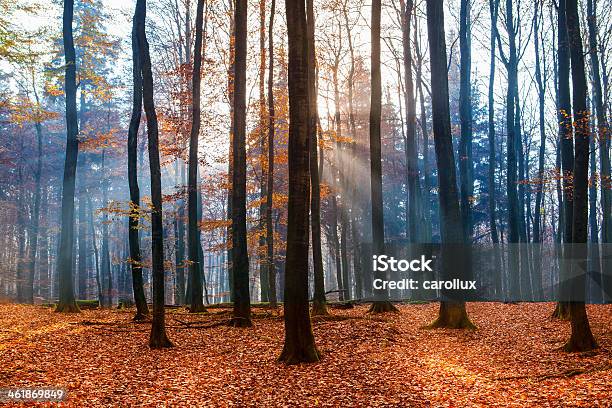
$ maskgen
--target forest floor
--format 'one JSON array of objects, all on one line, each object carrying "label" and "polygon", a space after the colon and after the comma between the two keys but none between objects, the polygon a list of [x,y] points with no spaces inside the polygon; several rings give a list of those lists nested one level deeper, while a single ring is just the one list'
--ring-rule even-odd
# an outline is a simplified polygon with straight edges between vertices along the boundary
[{"label": "forest floor", "polygon": [[612,407],[612,305],[589,305],[588,310],[592,328],[601,348],[593,353],[568,354],[558,350],[569,336],[569,322],[550,319],[554,304],[527,304],[472,303],[468,305],[469,314],[478,328],[475,332],[452,330],[426,330],[419,328],[435,318],[438,304],[431,304],[401,305],[399,314],[367,315],[365,305],[349,309],[331,309],[332,317],[313,319],[314,334],[323,359],[316,364],[287,367],[275,361],[283,346],[283,319],[265,309],[255,309],[253,328],[239,329],[218,324],[229,317],[229,310],[211,308],[209,314],[190,315],[181,309],[169,309],[167,315],[168,334],[176,347],[164,350],[150,350],[147,345],[150,323],[131,323],[132,310],[86,310],[79,314],[58,314],[43,306],[0,305],[0,387],[65,387],[69,406],[123,407],[150,406],[272,407],[276,406],[385,407]]}]

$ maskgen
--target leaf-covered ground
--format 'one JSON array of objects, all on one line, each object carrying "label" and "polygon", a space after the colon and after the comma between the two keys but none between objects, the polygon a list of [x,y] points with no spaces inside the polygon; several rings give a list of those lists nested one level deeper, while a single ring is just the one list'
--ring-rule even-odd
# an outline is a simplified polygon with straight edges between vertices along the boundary
[{"label": "leaf-covered ground", "polygon": [[161,351],[151,351],[147,346],[150,323],[131,323],[131,312],[123,310],[88,310],[76,315],[62,315],[40,306],[0,305],[0,387],[41,386],[67,388],[69,406],[106,406],[110,407],[159,406],[264,407],[287,406],[482,407],[577,407],[612,407],[612,305],[588,306],[592,329],[601,347],[597,352],[571,355],[557,350],[569,336],[569,323],[550,319],[554,304],[522,304],[474,303],[467,307],[479,330],[472,332],[449,330],[425,330],[418,328],[434,319],[438,304],[400,305],[401,313],[369,316],[365,305],[346,310],[332,309],[333,317],[313,319],[314,330],[322,361],[317,364],[287,367],[276,362],[283,343],[283,320],[264,309],[255,309],[254,328],[240,329],[214,324],[228,318],[228,310],[211,309],[209,314],[190,315],[181,310],[169,309],[167,317],[169,335],[177,347]]}]

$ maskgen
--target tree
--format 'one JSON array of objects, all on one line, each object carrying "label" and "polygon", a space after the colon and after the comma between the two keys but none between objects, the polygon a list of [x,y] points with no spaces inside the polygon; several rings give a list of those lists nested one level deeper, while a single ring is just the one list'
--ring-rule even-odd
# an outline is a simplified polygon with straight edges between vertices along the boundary
[{"label": "tree", "polygon": [[154,101],[154,91],[149,48],[145,30],[146,12],[146,0],[137,0],[134,20],[137,27],[137,33],[140,63],[142,68],[141,72],[143,81],[143,103],[147,121],[148,149],[150,173],[152,209],[151,214],[152,267],[153,287],[153,319],[149,342],[150,348],[166,348],[174,346],[168,338],[165,329],[165,295],[163,233],[162,200],[158,124]]},{"label": "tree", "polygon": [[471,69],[471,4],[470,0],[461,0],[460,7],[460,28],[459,32],[460,52],[460,82],[459,113],[461,124],[461,135],[459,147],[460,191],[460,202],[463,230],[466,241],[471,239],[473,232],[472,198],[473,194],[473,172],[472,143],[473,135],[472,128],[473,114],[472,110]]},{"label": "tree", "polygon": [[[573,202],[574,196],[572,192],[573,188],[574,149],[573,142],[573,132],[571,119],[570,78],[570,62],[569,43],[566,19],[566,5],[564,0],[559,2],[557,21],[558,48],[557,53],[558,111],[560,154],[563,185],[563,244],[562,251],[570,249],[568,244],[572,242],[572,226]],[[553,316],[563,319],[568,319],[569,313],[566,302],[559,302],[556,307]],[[559,289],[561,295],[565,290],[564,277],[568,275],[567,271],[568,263],[562,260]]]},{"label": "tree", "polygon": [[246,227],[246,149],[245,145],[246,123],[246,69],[247,47],[247,0],[236,0],[235,7],[235,61],[234,84],[234,97],[233,160],[232,205],[232,264],[234,295],[233,304],[234,302],[232,325],[236,327],[246,327],[251,326],[249,284],[249,263],[247,246]]},{"label": "tree", "polygon": [[308,55],[308,79],[310,96],[309,103],[308,131],[309,143],[309,164],[311,181],[311,195],[310,200],[312,249],[313,257],[314,292],[311,315],[329,315],[327,310],[324,283],[324,274],[321,243],[321,205],[320,180],[318,168],[317,117],[318,119],[317,100],[315,46],[314,32],[315,28],[313,0],[306,0]]},{"label": "tree", "polygon": [[[466,256],[460,252],[469,249],[469,243],[465,243],[457,189],[454,154],[451,135],[446,47],[444,24],[443,0],[427,0],[427,20],[430,55],[432,94],[432,106],[433,126],[435,149],[438,166],[438,174],[441,234],[442,244],[442,267],[441,274],[447,279],[453,277],[454,269],[462,269],[470,266],[465,262]],[[470,321],[466,311],[464,302],[453,299],[441,301],[438,318],[427,327],[432,328],[462,328],[475,329],[474,325]],[[464,261],[464,265],[457,265],[458,260]]]},{"label": "tree", "polygon": [[142,113],[142,88],[143,84],[138,33],[138,20],[135,15],[133,19],[133,25],[131,34],[133,67],[132,71],[133,81],[133,89],[132,110],[128,133],[128,179],[130,194],[130,208],[128,228],[128,234],[133,291],[136,308],[135,321],[144,320],[149,313],[145,295],[142,268],[142,257],[140,248],[139,227],[141,214],[140,201],[140,193],[137,174],[138,166],[137,158],[138,140],[138,135]]},{"label": "tree", "polygon": [[[489,0],[489,5],[491,21],[490,46],[490,65],[488,89],[488,136],[489,160],[487,184],[488,188],[488,199],[489,221],[491,240],[495,247],[499,244],[499,236],[497,226],[497,219],[495,174],[497,158],[496,157],[496,138],[494,97],[495,75],[497,25],[497,21],[499,14],[499,0]],[[499,249],[494,247],[494,254],[497,274],[494,278],[496,287],[496,293],[498,296],[502,295],[502,265],[500,253]]]},{"label": "tree", "polygon": [[200,241],[198,207],[198,189],[197,185],[198,173],[198,147],[201,111],[200,104],[200,96],[202,49],[203,19],[204,0],[198,0],[196,16],[194,57],[192,81],[192,120],[189,149],[188,188],[188,244],[189,268],[191,287],[190,312],[194,313],[205,311],[202,292],[202,277],[200,273],[201,260],[199,256],[201,245]]},{"label": "tree", "polygon": [[272,217],[273,201],[274,179],[274,154],[275,126],[275,113],[273,88],[274,76],[274,41],[273,32],[276,0],[272,0],[270,8],[269,31],[269,65],[268,88],[268,162],[266,206],[266,241],[268,282],[269,286],[268,297],[271,307],[276,308],[277,304],[276,273],[276,269],[274,261],[274,235]]},{"label": "tree", "polygon": [[[572,76],[572,85],[573,119],[575,135],[574,183],[573,198],[574,203],[572,221],[572,257],[577,256],[581,259],[586,259],[586,247],[588,232],[588,176],[590,145],[590,114],[587,104],[587,88],[582,40],[580,29],[577,0],[565,0],[565,7]],[[567,352],[579,352],[591,350],[598,347],[590,328],[584,300],[585,292],[585,274],[584,270],[572,271],[572,286],[580,298],[572,298],[568,305],[571,324],[571,337],[564,347]],[[580,267],[572,262],[572,270]]]},{"label": "tree", "polygon": [[285,0],[288,35],[288,44],[289,64],[288,68],[289,82],[289,192],[284,301],[285,340],[283,350],[278,360],[287,364],[309,363],[318,361],[320,356],[316,347],[309,314],[308,289],[309,209],[310,179],[309,149],[310,139],[309,133],[311,85],[308,78],[308,70],[309,46],[305,2],[301,0]]},{"label": "tree", "polygon": [[[381,146],[381,115],[382,107],[381,98],[382,94],[381,81],[380,46],[381,6],[381,0],[373,0],[372,7],[371,30],[371,99],[369,127],[370,141],[370,167],[371,189],[371,199],[373,254],[380,255],[385,253],[384,221],[383,206],[382,181]],[[380,313],[398,310],[388,299],[388,291],[383,289],[374,289],[374,295],[375,299],[370,309],[370,313]],[[376,270],[375,278],[385,280],[386,273]]]},{"label": "tree", "polygon": [[65,91],[67,138],[62,191],[60,245],[57,266],[57,273],[59,277],[59,292],[60,296],[58,305],[56,309],[57,312],[80,312],[75,300],[74,291],[73,264],[74,218],[74,205],[76,172],[79,144],[77,137],[78,133],[76,98],[77,85],[76,80],[76,59],[72,26],[74,15],[74,0],[65,0],[63,11],[63,36],[65,60]]},{"label": "tree", "polygon": [[[611,138],[610,127],[603,100],[603,95],[600,70],[600,62],[598,52],[597,21],[597,15],[594,0],[587,0],[588,45],[593,79],[593,96],[597,120],[597,132],[599,144],[600,172],[600,188],[602,217],[601,242],[605,244],[612,243],[612,191],[611,176],[610,153],[610,140]],[[605,297],[603,300],[609,300],[612,296],[612,281],[603,273],[601,283]],[[602,257],[602,271],[610,270],[612,266],[606,257]]]}]

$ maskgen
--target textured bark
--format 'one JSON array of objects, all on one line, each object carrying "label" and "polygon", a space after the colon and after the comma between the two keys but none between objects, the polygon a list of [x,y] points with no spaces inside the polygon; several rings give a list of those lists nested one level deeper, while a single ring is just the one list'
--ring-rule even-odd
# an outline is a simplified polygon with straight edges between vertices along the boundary
[{"label": "textured bark", "polygon": [[74,216],[74,206],[76,171],[78,152],[78,130],[76,100],[76,59],[72,26],[74,15],[74,0],[65,0],[63,10],[63,37],[65,60],[65,86],[67,138],[62,190],[60,242],[57,265],[57,274],[59,278],[59,301],[56,312],[80,312],[75,300],[73,272]]},{"label": "textured bark", "polygon": [[232,264],[234,295],[233,304],[233,317],[231,324],[238,327],[252,326],[251,319],[249,285],[249,263],[247,247],[246,212],[246,148],[245,144],[246,134],[246,69],[247,47],[247,0],[236,0],[235,9],[235,59],[234,92],[233,166],[232,199]]},{"label": "textured bark", "polygon": [[274,234],[272,217],[273,203],[274,178],[275,132],[275,113],[273,87],[274,83],[274,39],[273,32],[276,0],[271,0],[271,6],[269,25],[269,66],[268,89],[268,162],[267,185],[266,208],[266,236],[267,266],[269,290],[268,297],[271,307],[276,308],[277,304],[276,271],[274,259]]},{"label": "textured bark", "polygon": [[[380,255],[385,253],[384,219],[383,206],[382,180],[381,145],[381,113],[382,109],[381,102],[382,91],[381,86],[381,64],[380,59],[381,49],[380,45],[381,13],[381,0],[373,0],[372,5],[371,30],[371,101],[369,121],[370,170],[371,186],[371,214],[373,246],[373,253]],[[369,311],[373,313],[378,313],[397,310],[388,299],[389,295],[387,290],[379,289],[374,289],[374,301]],[[373,278],[386,280],[386,272],[376,271]]]},{"label": "textured bark", "polygon": [[[566,20],[570,52],[572,87],[573,118],[575,133],[574,186],[573,194],[574,198],[573,217],[572,243],[577,245],[572,246],[573,255],[586,259],[587,255],[586,246],[588,231],[588,178],[589,156],[590,152],[589,143],[591,135],[589,122],[590,114],[587,104],[587,87],[582,40],[580,30],[577,0],[565,0],[566,6]],[[572,332],[569,341],[565,344],[564,349],[570,352],[591,350],[598,347],[592,333],[589,324],[584,301],[572,299],[569,305]],[[586,280],[584,270],[577,271],[573,270],[571,284],[580,295],[585,295],[585,286]],[[573,268],[577,267],[575,263],[571,263]]]},{"label": "textured bark", "polygon": [[152,251],[153,303],[153,316],[149,344],[151,348],[166,348],[174,346],[168,338],[165,329],[165,312],[164,308],[165,298],[164,294],[165,288],[164,269],[163,234],[161,176],[160,164],[158,124],[154,101],[153,77],[151,67],[151,62],[148,43],[145,30],[146,12],[146,0],[137,0],[134,19],[137,20],[137,34],[139,45],[139,54],[142,68],[143,88],[143,103],[147,121],[148,148],[150,172],[152,208],[151,214],[152,234]]},{"label": "textured bark", "polygon": [[[269,296],[269,274],[267,270],[269,265],[267,261],[267,249],[266,236],[264,232],[266,230],[267,198],[267,180],[265,166],[261,165],[260,190],[259,223],[258,261],[260,278],[260,293],[262,302],[268,302]],[[265,88],[266,54],[265,36],[266,34],[265,29],[266,11],[265,0],[259,0],[259,15],[260,19],[259,34],[259,52],[260,56],[259,73],[259,105],[260,153],[262,158],[261,162],[264,163],[264,157],[267,157],[267,151],[266,147],[267,141],[266,133],[267,119]]]},{"label": "textured bark", "polygon": [[[600,64],[598,52],[597,23],[597,15],[593,0],[587,0],[587,17],[589,40],[589,51],[593,80],[593,96],[597,121],[597,132],[599,144],[600,172],[600,198],[602,214],[601,241],[604,244],[612,243],[612,194],[610,152],[610,143],[611,137],[610,128],[603,99],[603,94],[600,70]],[[612,301],[612,277],[604,273],[601,277],[601,285],[603,289],[604,300]],[[608,271],[612,269],[612,264],[609,259],[602,257],[602,271]]]},{"label": "textured bark", "polygon": [[[432,108],[434,139],[438,171],[441,234],[442,242],[442,276],[446,278],[452,277],[454,269],[462,266],[455,263],[464,257],[449,249],[449,245],[455,245],[464,242],[458,192],[457,187],[454,155],[451,134],[448,83],[446,64],[447,64],[446,45],[444,29],[444,21],[443,0],[428,0],[427,5],[427,16],[428,36],[430,47],[431,80],[432,86]],[[474,328],[468,318],[464,302],[446,301],[441,302],[438,318],[427,327],[434,328],[442,327],[455,328]],[[443,296],[448,296],[443,291]]]},{"label": "textured bark", "polygon": [[201,270],[203,260],[200,256],[201,242],[200,244],[198,200],[198,148],[201,112],[200,105],[201,69],[202,59],[202,45],[204,0],[198,0],[196,15],[194,59],[192,77],[192,105],[191,109],[192,117],[189,151],[188,180],[188,248],[189,270],[191,286],[190,312],[194,313],[204,311],[203,298],[203,290]]},{"label": "textured bark", "polygon": [[313,259],[314,291],[311,315],[325,315],[329,314],[327,309],[324,282],[324,274],[321,243],[320,188],[320,182],[318,166],[317,120],[318,116],[317,107],[317,100],[315,46],[314,32],[315,28],[313,0],[306,0],[307,28],[308,54],[308,79],[310,96],[309,103],[308,131],[309,143],[309,163],[311,187],[310,215]]},{"label": "textured bark", "polygon": [[142,268],[142,260],[139,236],[140,212],[140,194],[138,182],[138,165],[137,161],[138,135],[142,113],[142,76],[138,35],[138,21],[134,17],[131,36],[133,65],[132,73],[133,79],[132,109],[128,132],[128,179],[130,194],[130,211],[128,227],[129,253],[132,278],[132,286],[136,308],[136,313],[133,319],[137,321],[145,318],[149,313],[145,295]]},{"label": "textured bark", "polygon": [[461,133],[459,147],[460,191],[460,199],[461,215],[465,240],[471,240],[473,233],[472,197],[473,195],[473,174],[472,141],[473,137],[472,126],[471,75],[471,20],[470,18],[471,0],[461,0],[460,5],[460,27],[459,32],[460,54],[460,81],[459,112],[461,127]]},{"label": "textured bark", "polygon": [[499,13],[499,0],[489,0],[490,14],[491,18],[490,59],[490,65],[488,91],[488,139],[489,155],[488,178],[488,199],[489,223],[491,239],[494,248],[495,266],[496,274],[492,278],[494,282],[496,295],[500,298],[503,298],[502,287],[502,265],[499,244],[499,236],[497,228],[496,192],[495,177],[495,173],[497,164],[496,151],[496,140],[494,99],[496,51],[497,22]]},{"label": "textured bark", "polygon": [[287,240],[284,297],[285,340],[283,350],[278,360],[287,364],[309,363],[318,361],[320,357],[316,347],[309,314],[308,286],[309,206],[310,182],[309,146],[310,140],[308,131],[310,120],[310,86],[308,78],[308,63],[309,51],[305,4],[304,0],[285,0],[288,34],[288,49],[289,119],[289,187]]},{"label": "textured bark", "polygon": [[541,217],[543,203],[544,175],[544,167],[546,138],[545,125],[545,105],[546,79],[542,74],[540,58],[540,22],[542,18],[542,10],[539,2],[535,2],[535,8],[533,22],[535,61],[535,72],[536,82],[538,86],[538,101],[540,145],[538,159],[538,182],[536,196],[534,222],[533,228],[534,256],[534,268],[533,272],[534,278],[534,294],[537,294],[536,300],[543,298],[543,285],[541,273],[541,246],[543,239],[541,232],[542,224]]}]

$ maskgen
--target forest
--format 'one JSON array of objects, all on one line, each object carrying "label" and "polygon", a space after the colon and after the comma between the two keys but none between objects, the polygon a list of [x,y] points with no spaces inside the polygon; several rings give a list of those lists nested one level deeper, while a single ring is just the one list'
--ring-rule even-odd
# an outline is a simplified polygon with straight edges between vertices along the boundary
[{"label": "forest", "polygon": [[0,403],[65,403],[71,406],[159,406],[612,407],[612,181],[610,168],[612,97],[612,2],[601,0],[0,0]]}]

